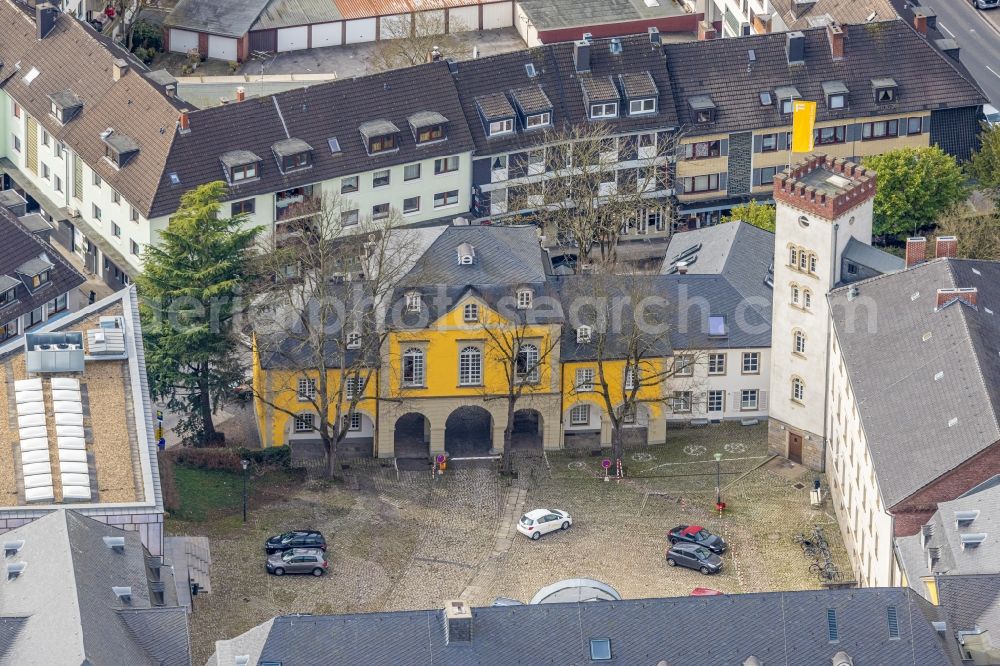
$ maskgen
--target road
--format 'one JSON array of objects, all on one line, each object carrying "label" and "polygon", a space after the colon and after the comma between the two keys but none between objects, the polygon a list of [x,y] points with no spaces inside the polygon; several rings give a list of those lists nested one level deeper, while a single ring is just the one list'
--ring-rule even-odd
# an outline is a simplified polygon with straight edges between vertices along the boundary
[{"label": "road", "polygon": [[1000,8],[982,11],[976,9],[966,0],[925,0],[922,5],[932,9],[937,15],[937,29],[945,37],[954,39],[960,48],[960,59],[962,63],[979,84],[994,105],[1000,107]]}]

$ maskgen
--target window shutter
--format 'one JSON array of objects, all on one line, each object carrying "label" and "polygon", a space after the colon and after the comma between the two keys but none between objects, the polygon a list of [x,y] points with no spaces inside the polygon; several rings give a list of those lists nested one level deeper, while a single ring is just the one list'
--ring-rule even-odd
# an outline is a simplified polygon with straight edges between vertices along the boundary
[{"label": "window shutter", "polygon": [[753,135],[753,147],[752,149],[753,153],[760,153],[762,148],[762,143],[763,135]]},{"label": "window shutter", "polygon": [[756,168],[752,170],[752,186],[759,186],[761,179],[761,169],[756,169]]},{"label": "window shutter", "polygon": [[768,408],[768,392],[764,390],[760,390],[758,398],[758,410],[764,410]]},{"label": "window shutter", "polygon": [[778,132],[778,139],[777,143],[778,147],[778,150],[783,151],[788,149],[787,132]]},{"label": "window shutter", "polygon": [[922,133],[929,133],[931,130],[931,116],[924,116],[922,119]]},{"label": "window shutter", "polygon": [[723,191],[727,190],[728,182],[728,173],[723,173],[719,174],[719,190]]},{"label": "window shutter", "polygon": [[728,156],[728,139],[721,139],[720,142],[720,156]]},{"label": "window shutter", "polygon": [[83,201],[83,162],[77,153],[73,152],[73,159],[74,174],[73,181],[73,197],[78,200]]}]

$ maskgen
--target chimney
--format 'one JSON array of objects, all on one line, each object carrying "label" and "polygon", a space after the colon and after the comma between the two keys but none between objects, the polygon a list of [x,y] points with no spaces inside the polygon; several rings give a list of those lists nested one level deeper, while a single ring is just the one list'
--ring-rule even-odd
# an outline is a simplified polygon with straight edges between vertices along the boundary
[{"label": "chimney", "polygon": [[905,267],[908,268],[924,262],[926,259],[926,237],[912,237],[907,239],[905,254]]},{"label": "chimney", "polygon": [[584,40],[579,40],[574,43],[574,58],[576,73],[590,72],[590,45],[588,41]]},{"label": "chimney", "polygon": [[840,25],[834,22],[830,22],[827,26],[827,32],[831,50],[833,60],[841,60],[844,56],[844,32]]},{"label": "chimney", "polygon": [[938,258],[957,258],[958,240],[956,236],[937,236],[936,241],[935,256]]},{"label": "chimney", "polygon": [[928,35],[927,34],[927,20],[926,16],[921,13],[915,12],[913,21],[914,23],[914,27],[918,33],[924,36]]},{"label": "chimney", "polygon": [[113,80],[118,81],[125,75],[128,70],[128,63],[123,59],[118,58],[113,60],[112,67]]},{"label": "chimney", "polygon": [[681,261],[676,263],[677,272],[682,275],[687,274],[688,270],[688,263],[685,261]]},{"label": "chimney", "polygon": [[245,89],[241,86],[236,89],[236,101],[237,103],[245,101]]},{"label": "chimney", "polygon": [[711,24],[706,21],[701,21],[698,25],[698,40],[703,41],[716,39],[717,35],[715,28]]},{"label": "chimney", "polygon": [[970,288],[952,288],[938,289],[937,294],[936,309],[940,309],[945,306],[956,300],[962,301],[971,306],[977,306],[978,289],[974,287]]},{"label": "chimney", "polygon": [[189,122],[189,109],[181,109],[178,122],[178,127],[181,133],[186,133],[190,131]]},{"label": "chimney", "polygon": [[916,21],[916,16],[922,16],[927,29],[936,29],[936,15],[932,9],[927,7],[914,7],[915,23]]},{"label": "chimney", "polygon": [[37,39],[42,40],[48,35],[55,26],[59,12],[57,8],[50,3],[44,2],[35,6],[36,12],[36,33]]},{"label": "chimney", "polygon": [[959,61],[960,47],[953,39],[947,38],[945,39],[941,39],[935,40],[935,44],[942,53],[956,61]]},{"label": "chimney", "polygon": [[649,39],[651,44],[659,46],[661,45],[661,38],[657,27],[653,26],[648,28],[648,33]]},{"label": "chimney", "polygon": [[167,84],[164,88],[164,92],[166,96],[171,98],[176,96],[176,84]]},{"label": "chimney", "polygon": [[804,34],[800,31],[791,31],[786,34],[786,47],[787,59],[789,64],[799,64],[804,62],[804,53],[805,39]]},{"label": "chimney", "polygon": [[464,601],[458,600],[447,602],[444,610],[445,622],[445,643],[449,645],[459,643],[470,643],[472,639],[473,624],[471,607]]}]

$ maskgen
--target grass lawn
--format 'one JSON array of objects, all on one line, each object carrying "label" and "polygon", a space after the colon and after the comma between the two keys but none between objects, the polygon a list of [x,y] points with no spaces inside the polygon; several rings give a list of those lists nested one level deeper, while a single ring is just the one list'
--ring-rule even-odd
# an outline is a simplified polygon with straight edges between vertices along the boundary
[{"label": "grass lawn", "polygon": [[175,519],[190,522],[204,522],[212,513],[230,513],[242,510],[242,479],[240,475],[218,470],[203,470],[178,465],[175,469],[175,478],[181,507],[171,515]]}]

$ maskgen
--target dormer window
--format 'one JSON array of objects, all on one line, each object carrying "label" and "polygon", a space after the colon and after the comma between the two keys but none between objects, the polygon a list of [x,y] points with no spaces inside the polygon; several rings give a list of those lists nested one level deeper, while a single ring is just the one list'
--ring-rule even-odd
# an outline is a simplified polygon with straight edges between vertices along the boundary
[{"label": "dormer window", "polygon": [[37,289],[49,283],[51,271],[54,266],[44,253],[36,257],[31,259],[17,267],[16,272],[22,277],[23,283],[32,290]]},{"label": "dormer window", "polygon": [[46,271],[32,277],[31,279],[33,288],[38,288],[50,281],[50,271],[46,270]]},{"label": "dormer window", "polygon": [[577,343],[589,343],[591,340],[592,330],[590,326],[583,325],[576,328],[576,339]]},{"label": "dormer window", "polygon": [[514,129],[513,118],[496,121],[490,122],[489,127],[489,136],[494,136],[512,133]]},{"label": "dormer window", "polygon": [[551,124],[551,113],[545,111],[545,113],[530,115],[526,117],[526,128],[531,129],[548,126]]},{"label": "dormer window", "polygon": [[637,74],[627,74],[619,75],[619,81],[625,97],[628,101],[629,115],[632,116],[656,113],[657,109],[658,89],[650,73],[645,71]]},{"label": "dormer window", "polygon": [[359,128],[369,155],[374,155],[399,150],[399,129],[391,122],[387,120],[376,120],[361,124]]},{"label": "dormer window", "polygon": [[536,85],[510,90],[510,96],[513,101],[524,124],[525,129],[533,129],[546,127],[551,125],[552,111],[552,103],[540,85]]},{"label": "dormer window", "polygon": [[493,93],[476,98],[476,105],[482,119],[488,137],[503,136],[514,132],[514,121],[516,113],[510,101],[504,93]]},{"label": "dormer window", "polygon": [[122,168],[139,152],[139,145],[131,138],[123,134],[117,133],[113,129],[109,128],[100,134],[105,146],[105,158],[109,161],[117,168]]},{"label": "dormer window", "polygon": [[594,76],[588,73],[580,74],[580,83],[589,118],[595,119],[618,118],[620,97],[619,91],[611,77]]},{"label": "dormer window", "polygon": [[472,265],[475,261],[475,247],[468,243],[463,243],[457,246],[457,257],[459,265]]},{"label": "dormer window", "polygon": [[220,159],[224,167],[227,178],[230,184],[237,184],[241,182],[255,179],[259,177],[261,158],[249,151],[230,151],[222,155]]},{"label": "dormer window", "polygon": [[532,307],[533,293],[530,289],[521,289],[517,291],[517,309],[528,309]]},{"label": "dormer window", "polygon": [[415,141],[419,145],[445,140],[447,136],[446,130],[448,119],[439,113],[430,111],[421,111],[410,116],[408,119]]},{"label": "dormer window", "polygon": [[19,281],[7,275],[0,274],[0,308],[2,308],[16,300],[16,287]]},{"label": "dormer window", "polygon": [[420,294],[414,292],[412,293],[408,293],[405,298],[406,308],[407,312],[420,312],[422,307],[422,300]]},{"label": "dormer window", "polygon": [[775,95],[779,102],[781,112],[784,116],[792,114],[794,101],[802,98],[799,92],[794,86],[782,86],[775,89]]},{"label": "dormer window", "polygon": [[647,98],[649,99],[630,100],[629,105],[629,115],[639,115],[652,113],[656,112],[656,98]]},{"label": "dormer window", "polygon": [[71,90],[66,90],[61,92],[55,93],[49,96],[51,113],[60,123],[65,124],[74,118],[82,108],[82,102]]},{"label": "dormer window", "polygon": [[847,104],[848,90],[843,82],[839,81],[828,81],[822,83],[827,108],[831,110],[837,110],[846,108]]},{"label": "dormer window", "polygon": [[361,333],[357,332],[352,332],[347,335],[346,345],[348,349],[353,349],[360,348],[361,344]]},{"label": "dormer window", "polygon": [[885,77],[871,80],[875,102],[878,104],[892,103],[896,101],[897,91],[898,87],[896,82],[891,78]]},{"label": "dormer window", "polygon": [[615,102],[610,103],[592,104],[590,107],[590,119],[615,118],[618,114],[618,104]]},{"label": "dormer window", "polygon": [[706,95],[700,95],[690,98],[689,103],[693,116],[694,122],[698,124],[705,124],[714,122],[716,113],[716,106],[710,97]]},{"label": "dormer window", "polygon": [[288,138],[272,144],[272,150],[278,163],[279,168],[283,174],[311,167],[313,148],[303,140],[295,138]]}]

